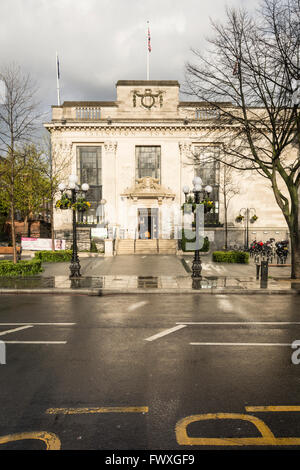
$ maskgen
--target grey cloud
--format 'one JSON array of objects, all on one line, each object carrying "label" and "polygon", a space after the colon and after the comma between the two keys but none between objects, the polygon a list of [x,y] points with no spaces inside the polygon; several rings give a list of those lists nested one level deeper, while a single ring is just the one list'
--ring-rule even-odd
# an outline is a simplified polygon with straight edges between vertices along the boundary
[{"label": "grey cloud", "polygon": [[[46,112],[52,104],[56,104],[56,49],[59,54],[61,77],[61,100],[115,100],[115,83],[120,79],[146,79],[147,20],[150,21],[152,51],[150,55],[150,79],[176,79],[183,84],[184,78],[184,64],[191,56],[190,48],[203,48],[205,44],[204,39],[210,32],[209,18],[223,19],[226,3],[221,0],[126,0],[0,0],[0,41],[1,45],[0,64],[15,61],[38,82],[40,99]],[[231,0],[228,4],[234,6],[245,6],[253,8],[258,4],[258,0]]]}]

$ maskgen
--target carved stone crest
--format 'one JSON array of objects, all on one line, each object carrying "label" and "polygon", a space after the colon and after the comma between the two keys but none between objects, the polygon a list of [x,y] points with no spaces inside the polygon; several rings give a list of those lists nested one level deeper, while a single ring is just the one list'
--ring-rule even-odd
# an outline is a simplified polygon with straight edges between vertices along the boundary
[{"label": "carved stone crest", "polygon": [[133,92],[133,107],[136,107],[137,99],[137,97],[141,99],[140,103],[143,107],[147,109],[151,109],[156,103],[158,100],[159,102],[159,106],[162,107],[163,103],[163,98],[161,90],[156,93],[152,93],[152,89],[145,89],[145,93],[143,94],[136,91]]},{"label": "carved stone crest", "polygon": [[166,188],[159,184],[159,179],[154,178],[150,177],[143,177],[145,178],[140,178],[136,180],[136,184],[131,188],[127,188],[121,196],[124,196],[134,200],[141,199],[150,198],[162,200],[163,199],[175,199],[175,194],[168,188]]}]

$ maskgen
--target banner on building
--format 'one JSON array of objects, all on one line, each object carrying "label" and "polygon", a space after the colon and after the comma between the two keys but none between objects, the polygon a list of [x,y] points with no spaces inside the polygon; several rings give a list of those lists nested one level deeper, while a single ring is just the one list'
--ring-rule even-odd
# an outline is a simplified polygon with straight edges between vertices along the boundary
[{"label": "banner on building", "polygon": [[[22,236],[21,241],[22,250],[35,250],[39,251],[48,250],[52,250],[52,239],[38,238],[33,238],[23,237]],[[66,245],[66,241],[65,240],[55,239],[54,243],[55,249],[56,250],[65,250]]]}]

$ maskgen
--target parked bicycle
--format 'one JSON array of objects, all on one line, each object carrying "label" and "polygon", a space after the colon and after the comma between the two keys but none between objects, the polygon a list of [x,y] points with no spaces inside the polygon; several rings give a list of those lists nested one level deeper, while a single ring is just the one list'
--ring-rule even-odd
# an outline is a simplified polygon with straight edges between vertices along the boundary
[{"label": "parked bicycle", "polygon": [[288,240],[282,240],[282,241],[275,243],[276,247],[277,263],[278,264],[286,264],[288,255],[289,254],[288,243],[289,243]]},{"label": "parked bicycle", "polygon": [[272,263],[273,259],[275,255],[275,244],[274,246],[275,239],[271,238],[271,239],[265,242],[259,241],[254,240],[250,245],[250,250],[249,248],[250,256],[255,258],[254,259],[255,263],[259,263],[261,258],[267,259],[269,263]]}]

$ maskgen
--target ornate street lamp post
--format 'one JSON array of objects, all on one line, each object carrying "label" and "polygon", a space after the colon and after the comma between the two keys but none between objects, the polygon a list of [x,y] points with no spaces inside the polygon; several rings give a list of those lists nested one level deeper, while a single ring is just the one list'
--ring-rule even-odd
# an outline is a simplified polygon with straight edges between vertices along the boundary
[{"label": "ornate street lamp post", "polygon": [[76,212],[76,206],[74,207],[77,201],[77,195],[83,197],[89,189],[89,185],[86,183],[82,184],[81,189],[77,184],[79,178],[75,175],[69,175],[69,187],[66,187],[63,182],[59,184],[59,189],[62,195],[66,195],[69,190],[71,193],[71,198],[70,198],[72,210],[72,225],[73,235],[72,256],[70,266],[70,279],[74,278],[81,277],[80,268],[81,268],[78,255],[77,242]]},{"label": "ornate street lamp post", "polygon": [[245,237],[244,246],[245,250],[248,250],[249,248],[249,222],[251,217],[251,213],[252,215],[256,215],[256,211],[255,208],[241,208],[240,211],[239,215],[245,218]]},{"label": "ornate street lamp post", "polygon": [[[193,187],[192,191],[194,196],[193,199],[193,203],[196,204],[196,210],[199,203],[204,204],[208,201],[209,195],[212,191],[212,187],[208,184],[203,190],[202,186],[202,182],[201,178],[196,176],[193,180]],[[196,214],[197,210],[194,211],[195,215],[196,239],[196,248],[194,253],[194,257],[192,265],[192,276],[193,280],[201,280],[202,264],[200,256],[200,250],[197,241],[198,240],[197,233],[199,229],[197,226],[197,219]],[[188,195],[190,192],[189,186],[184,186],[183,191],[185,195],[185,202],[188,203]]]}]

